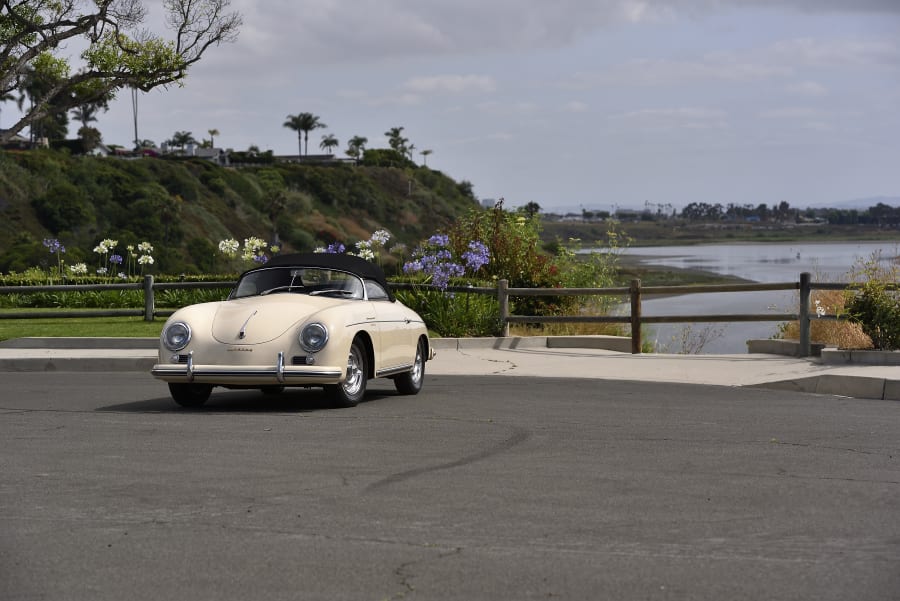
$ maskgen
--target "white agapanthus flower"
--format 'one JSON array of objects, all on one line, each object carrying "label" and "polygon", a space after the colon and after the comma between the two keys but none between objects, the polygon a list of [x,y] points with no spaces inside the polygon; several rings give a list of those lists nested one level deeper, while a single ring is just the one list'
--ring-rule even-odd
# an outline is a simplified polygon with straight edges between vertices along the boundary
[{"label": "white agapanthus flower", "polygon": [[224,255],[228,257],[235,257],[239,249],[239,242],[235,239],[225,239],[220,241],[218,247],[220,252]]},{"label": "white agapanthus flower", "polygon": [[375,259],[375,253],[369,248],[360,248],[359,253],[358,251],[357,256],[370,261]]}]

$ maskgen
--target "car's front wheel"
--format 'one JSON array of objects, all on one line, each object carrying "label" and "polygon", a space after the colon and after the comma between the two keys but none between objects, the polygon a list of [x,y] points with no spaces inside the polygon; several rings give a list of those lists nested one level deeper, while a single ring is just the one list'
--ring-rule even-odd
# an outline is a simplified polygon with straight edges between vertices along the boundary
[{"label": "car's front wheel", "polygon": [[171,396],[177,404],[183,407],[194,408],[202,406],[208,399],[212,390],[212,385],[206,384],[180,383],[169,383],[169,388]]},{"label": "car's front wheel", "polygon": [[394,376],[394,383],[397,390],[400,394],[409,395],[415,395],[420,391],[423,385],[425,370],[425,352],[424,343],[421,339],[417,346],[415,359],[411,370],[402,374]]},{"label": "car's front wheel", "polygon": [[367,356],[362,342],[358,338],[353,340],[348,356],[346,378],[338,384],[325,386],[325,391],[334,404],[341,407],[354,407],[364,398],[367,383],[368,367]]}]

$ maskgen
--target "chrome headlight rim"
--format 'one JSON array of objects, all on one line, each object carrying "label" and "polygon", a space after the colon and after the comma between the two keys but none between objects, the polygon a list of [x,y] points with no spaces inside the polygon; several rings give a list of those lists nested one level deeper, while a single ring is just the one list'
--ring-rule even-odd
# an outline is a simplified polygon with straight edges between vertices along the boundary
[{"label": "chrome headlight rim", "polygon": [[329,335],[327,327],[323,324],[319,322],[313,322],[304,326],[301,330],[298,336],[298,340],[301,347],[305,352],[314,353],[321,351],[327,344],[329,340]]},{"label": "chrome headlight rim", "polygon": [[[176,321],[166,326],[161,334],[161,340],[166,349],[173,352],[182,350],[189,344],[192,338],[192,331],[189,325],[182,321]],[[178,328],[183,329],[183,343],[178,341],[173,341],[171,334]]]}]

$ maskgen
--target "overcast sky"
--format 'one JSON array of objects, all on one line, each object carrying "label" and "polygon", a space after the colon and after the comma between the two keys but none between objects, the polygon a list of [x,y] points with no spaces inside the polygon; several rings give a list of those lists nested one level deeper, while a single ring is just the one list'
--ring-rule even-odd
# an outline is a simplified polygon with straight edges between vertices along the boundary
[{"label": "overcast sky", "polygon": [[[478,198],[505,198],[508,208],[535,201],[545,209],[592,209],[697,202],[750,204],[788,202],[793,206],[833,204],[853,198],[900,195],[900,0],[233,0],[245,20],[238,42],[213,49],[189,74],[184,87],[148,93],[140,98],[139,135],[160,143],[182,129],[199,138],[218,128],[216,145],[242,151],[252,144],[279,154],[297,154],[297,135],[282,125],[288,115],[310,111],[329,126],[310,134],[310,153],[316,153],[323,133],[340,139],[342,155],[350,136],[366,136],[370,147],[387,147],[386,130],[401,125],[422,163],[421,150],[431,149],[427,165],[472,184]],[[129,145],[133,137],[130,99],[125,93],[97,123],[107,142]]]}]

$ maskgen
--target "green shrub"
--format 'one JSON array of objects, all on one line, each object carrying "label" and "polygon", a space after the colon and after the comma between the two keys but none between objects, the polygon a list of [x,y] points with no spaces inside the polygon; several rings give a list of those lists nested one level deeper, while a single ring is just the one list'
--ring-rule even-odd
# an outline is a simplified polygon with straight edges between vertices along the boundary
[{"label": "green shrub", "polygon": [[400,301],[417,312],[431,329],[442,337],[474,337],[497,336],[501,331],[501,325],[499,321],[499,306],[496,296],[471,293],[454,293],[430,288],[420,288],[396,290],[395,295]]},{"label": "green shrub", "polygon": [[871,338],[874,348],[884,350],[900,350],[900,292],[896,287],[900,268],[895,262],[886,268],[881,260],[880,253],[875,253],[871,258],[858,265],[855,270],[856,279],[861,282],[859,288],[849,292],[849,297],[845,304],[847,313],[851,321],[860,325],[863,332]]},{"label": "green shrub", "polygon": [[32,205],[41,224],[56,235],[63,230],[72,230],[76,229],[93,218],[92,207],[82,191],[73,184],[66,182],[61,182],[50,187],[46,194],[32,201]]},{"label": "green shrub", "polygon": [[[599,244],[604,252],[580,253],[557,244],[555,255],[546,253],[541,246],[539,221],[522,213],[508,212],[499,204],[487,211],[474,209],[458,220],[446,233],[433,236],[413,251],[403,271],[419,275],[411,281],[436,285],[440,290],[425,287],[399,292],[398,297],[421,314],[430,328],[445,336],[495,336],[503,329],[498,319],[499,307],[495,296],[445,292],[447,285],[495,287],[499,279],[506,279],[512,288],[560,288],[565,287],[598,288],[614,285],[615,265],[621,246],[628,241],[611,227],[605,242]],[[513,314],[542,316],[565,315],[606,315],[616,299],[596,296],[574,297],[569,296],[545,297],[518,296],[511,299],[510,309]],[[472,256],[485,250],[489,260],[470,262]],[[607,325],[603,333],[610,333]]]}]

